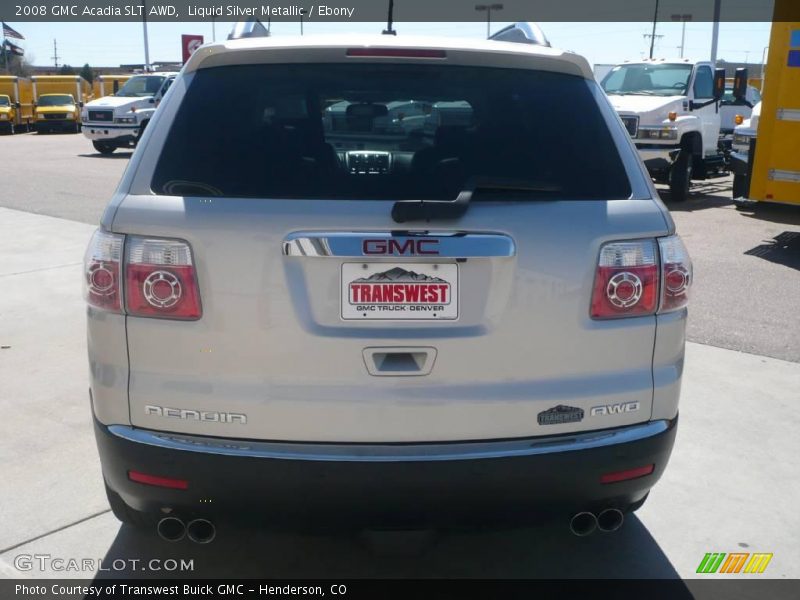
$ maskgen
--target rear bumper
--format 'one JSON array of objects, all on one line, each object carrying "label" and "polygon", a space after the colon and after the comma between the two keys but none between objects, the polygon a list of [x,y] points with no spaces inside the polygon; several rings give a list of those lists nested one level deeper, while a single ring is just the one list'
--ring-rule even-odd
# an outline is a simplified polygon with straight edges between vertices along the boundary
[{"label": "rear bumper", "polygon": [[[662,474],[673,448],[678,418],[668,421],[656,421],[612,430],[535,439],[437,444],[327,444],[267,443],[162,433],[122,426],[107,426],[95,421],[95,431],[106,484],[134,509],[151,512],[168,506],[186,517],[201,515],[223,518],[245,517],[272,524],[289,522],[329,524],[337,523],[386,524],[518,522],[538,520],[547,516],[567,516],[581,510],[598,510],[611,506],[623,509],[643,498]],[[170,489],[132,482],[127,478],[129,470],[188,481],[188,490]],[[602,484],[601,475],[651,464],[656,465],[652,474],[622,482]]]}]

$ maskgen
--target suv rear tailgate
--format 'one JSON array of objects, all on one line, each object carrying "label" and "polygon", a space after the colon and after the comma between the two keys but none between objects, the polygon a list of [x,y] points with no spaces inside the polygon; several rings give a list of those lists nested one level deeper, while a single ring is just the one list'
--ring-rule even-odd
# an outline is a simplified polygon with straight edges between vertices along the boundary
[{"label": "suv rear tailgate", "polygon": [[[294,233],[308,230],[309,215],[326,224],[325,232],[391,232],[398,227],[389,217],[391,204],[381,201],[335,201],[127,196],[117,211],[113,224],[116,232],[185,239],[193,249],[204,316],[194,323],[127,316],[130,375],[129,398],[132,425],[150,429],[239,438],[300,441],[397,442],[512,438],[607,428],[649,420],[653,395],[652,360],[656,329],[654,316],[604,321],[591,320],[589,308],[599,248],[605,241],[654,237],[668,233],[658,204],[645,200],[474,203],[460,221],[437,223],[436,231],[492,233],[512,238],[514,255],[466,259],[409,256],[348,258],[283,255],[283,242]],[[455,264],[458,270],[459,315],[454,320],[352,321],[342,320],[342,263],[410,265]],[[417,376],[370,374],[368,348],[404,352],[412,348],[431,353],[430,373]],[[628,412],[592,415],[592,407],[630,403]],[[566,404],[570,422],[553,422],[545,412]],[[225,420],[229,414],[246,415],[246,419]]]}]

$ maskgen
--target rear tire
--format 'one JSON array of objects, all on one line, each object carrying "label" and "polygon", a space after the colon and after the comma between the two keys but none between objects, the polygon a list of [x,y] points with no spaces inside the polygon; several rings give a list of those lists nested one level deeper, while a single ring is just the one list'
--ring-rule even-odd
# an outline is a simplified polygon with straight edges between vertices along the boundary
[{"label": "rear tire", "polygon": [[671,200],[677,202],[682,202],[688,199],[691,179],[693,168],[693,157],[691,153],[688,149],[681,149],[670,171],[669,178],[669,185],[671,196]]},{"label": "rear tire", "polygon": [[95,150],[104,155],[110,155],[115,151],[116,147],[108,143],[102,142],[93,141],[92,143]]},{"label": "rear tire", "polygon": [[734,200],[740,198],[745,197],[747,193],[747,189],[746,180],[745,176],[741,174],[734,174],[732,189],[732,196]]}]

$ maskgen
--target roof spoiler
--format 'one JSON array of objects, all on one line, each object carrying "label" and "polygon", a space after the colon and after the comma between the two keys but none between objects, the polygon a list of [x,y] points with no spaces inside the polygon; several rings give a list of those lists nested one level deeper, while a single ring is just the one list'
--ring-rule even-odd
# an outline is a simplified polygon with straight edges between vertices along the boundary
[{"label": "roof spoiler", "polygon": [[517,22],[498,31],[488,38],[490,40],[517,43],[521,43],[551,47],[550,43],[539,26],[532,22]]},{"label": "roof spoiler", "polygon": [[258,37],[269,37],[271,32],[256,18],[252,17],[247,20],[235,23],[230,33],[226,39],[230,40]]}]

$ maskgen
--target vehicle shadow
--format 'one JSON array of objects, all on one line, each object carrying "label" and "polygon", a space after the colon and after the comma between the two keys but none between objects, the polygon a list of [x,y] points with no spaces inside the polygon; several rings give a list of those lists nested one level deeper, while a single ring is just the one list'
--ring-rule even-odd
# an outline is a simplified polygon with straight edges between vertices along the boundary
[{"label": "vehicle shadow", "polygon": [[[148,577],[215,578],[453,578],[525,579],[608,578],[678,579],[679,575],[646,528],[635,515],[630,515],[621,529],[614,533],[596,533],[587,537],[573,537],[565,523],[515,529],[454,532],[425,535],[418,532],[381,532],[324,535],[274,532],[221,526],[216,539],[208,545],[194,544],[186,539],[173,543],[163,541],[154,533],[123,526],[103,560],[103,565],[130,564],[130,559],[139,559],[139,567],[98,572],[95,579]],[[150,559],[160,559],[164,566],[169,558],[193,560],[193,570],[184,572],[144,571]],[[692,598],[688,590],[675,598]]]},{"label": "vehicle shadow", "polygon": [[741,214],[746,217],[766,221],[783,224],[800,226],[800,206],[770,203],[759,203],[761,202],[750,205],[744,205],[739,208]]},{"label": "vehicle shadow", "polygon": [[796,231],[785,231],[775,236],[776,237],[743,253],[746,255],[755,256],[767,260],[771,262],[789,267],[800,271],[800,232]]},{"label": "vehicle shadow", "polygon": [[123,152],[115,151],[114,153],[110,154],[93,153],[89,154],[79,154],[78,156],[83,158],[106,159],[130,159],[134,151],[129,151]]},{"label": "vehicle shadow", "polygon": [[666,204],[670,211],[690,212],[735,205],[732,198],[730,182],[728,179],[716,181],[693,183],[688,199],[682,202],[673,202],[668,187],[658,185],[657,190],[662,200]]}]

